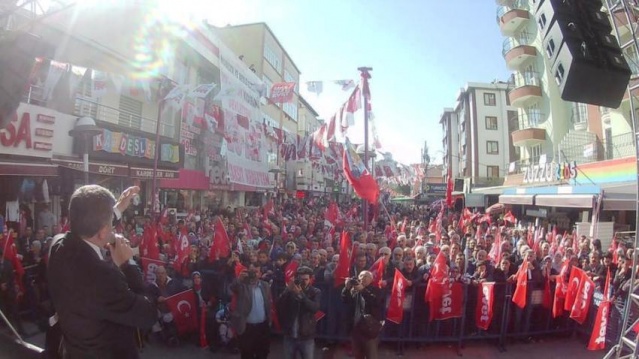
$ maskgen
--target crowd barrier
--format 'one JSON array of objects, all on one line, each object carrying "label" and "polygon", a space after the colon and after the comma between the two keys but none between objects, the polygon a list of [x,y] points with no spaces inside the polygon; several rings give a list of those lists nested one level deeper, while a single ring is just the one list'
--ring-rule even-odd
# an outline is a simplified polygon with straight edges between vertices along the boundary
[{"label": "crowd barrier", "polygon": [[[587,342],[592,331],[598,307],[603,297],[601,292],[595,290],[586,320],[582,326],[570,319],[567,312],[557,318],[552,318],[551,310],[542,306],[543,289],[534,289],[527,292],[527,306],[522,310],[512,303],[513,284],[503,283],[495,283],[494,291],[493,319],[488,330],[480,330],[475,323],[475,313],[478,297],[477,285],[463,284],[463,309],[461,317],[441,321],[437,320],[429,321],[429,305],[424,301],[425,283],[419,283],[407,289],[404,304],[404,318],[400,325],[387,321],[380,336],[381,342],[396,343],[398,353],[402,353],[406,346],[411,344],[448,343],[460,351],[466,342],[481,340],[491,340],[502,352],[512,340],[554,336],[563,336],[568,337],[576,334]],[[343,286],[336,287],[331,283],[315,283],[315,286],[322,291],[320,309],[327,315],[317,323],[317,333],[316,338],[331,343],[350,341],[348,330],[345,324],[352,315],[340,298]],[[34,296],[38,296],[38,289],[32,284],[38,280],[33,268],[27,268],[25,279],[25,300],[22,301],[20,314],[21,318],[31,321],[45,314]],[[608,346],[617,342],[619,334],[623,309],[623,300],[619,299],[612,304],[607,327],[606,340]],[[539,283],[529,282],[530,288],[543,288],[543,284]],[[388,304],[389,288],[384,288],[385,304]],[[214,272],[205,270],[202,274],[208,279]],[[639,313],[631,313],[631,320],[636,317]],[[279,295],[274,289],[273,296]]]}]

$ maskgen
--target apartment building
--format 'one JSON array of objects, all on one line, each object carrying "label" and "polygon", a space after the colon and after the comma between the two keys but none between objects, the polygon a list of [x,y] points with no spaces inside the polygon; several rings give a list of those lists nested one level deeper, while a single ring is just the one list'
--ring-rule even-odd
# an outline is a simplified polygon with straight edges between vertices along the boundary
[{"label": "apartment building", "polygon": [[[615,222],[615,229],[622,230],[627,227],[619,227],[636,207],[636,174],[635,141],[632,129],[630,98],[626,97],[618,109],[601,108],[593,105],[564,101],[551,71],[547,53],[543,47],[542,37],[538,30],[535,13],[539,0],[497,0],[496,20],[504,39],[502,53],[507,67],[513,71],[511,82],[513,87],[508,93],[508,99],[517,112],[517,127],[511,134],[512,141],[518,152],[518,161],[511,163],[504,186],[486,194],[499,195],[499,202],[514,205],[520,214],[532,213],[556,224],[561,228],[569,228],[578,216],[582,221],[593,216],[593,208],[603,208],[598,220]],[[636,47],[623,45],[631,41],[630,25],[622,11],[616,11],[609,15],[619,31],[613,31],[624,48],[624,54],[633,71],[632,83],[636,83],[639,70]]]},{"label": "apartment building", "polygon": [[511,87],[509,83],[495,82],[493,83],[469,83],[461,89],[457,97],[457,102],[455,108],[445,108],[440,118],[443,134],[442,144],[443,152],[443,173],[445,177],[450,169],[453,178],[468,178],[474,186],[493,186],[501,184],[507,172],[510,163],[516,159],[516,152],[509,134],[515,129],[516,110],[509,103],[508,92]]}]

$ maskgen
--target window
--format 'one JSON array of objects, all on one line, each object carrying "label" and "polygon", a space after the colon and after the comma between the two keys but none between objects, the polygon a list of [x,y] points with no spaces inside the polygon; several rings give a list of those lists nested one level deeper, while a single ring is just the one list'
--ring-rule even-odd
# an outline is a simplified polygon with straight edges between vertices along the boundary
[{"label": "window", "polygon": [[266,97],[269,98],[270,98],[271,91],[273,84],[273,83],[267,76],[263,75],[263,81],[266,88]]},{"label": "window", "polygon": [[484,105],[489,106],[496,106],[496,95],[493,93],[484,93]]},{"label": "window", "polygon": [[541,145],[535,145],[530,147],[530,156],[531,164],[538,164],[541,157]]},{"label": "window", "polygon": [[281,72],[281,62],[280,58],[272,48],[267,45],[265,45],[264,50],[264,57],[267,61],[267,62],[273,66],[278,73]]},{"label": "window", "polygon": [[298,90],[298,83],[296,79],[286,70],[284,72],[284,81],[287,82],[293,82],[295,83],[295,87],[294,90],[297,94]]},{"label": "window", "polygon": [[499,166],[487,166],[487,177],[490,178],[498,178],[500,177],[500,173]]},{"label": "window", "polygon": [[487,154],[499,154],[498,141],[487,141],[486,143],[487,147],[486,148]]},{"label": "window", "polygon": [[298,112],[297,101],[296,103],[295,99],[293,103],[284,103],[282,107],[282,110],[295,121],[299,120],[298,119]]},{"label": "window", "polygon": [[489,130],[497,130],[498,128],[497,117],[493,116],[487,116],[485,117],[486,123],[486,129]]},{"label": "window", "polygon": [[118,123],[120,126],[138,129],[142,128],[141,127],[141,119],[143,103],[137,100],[127,96],[121,95],[120,99],[118,115]]}]

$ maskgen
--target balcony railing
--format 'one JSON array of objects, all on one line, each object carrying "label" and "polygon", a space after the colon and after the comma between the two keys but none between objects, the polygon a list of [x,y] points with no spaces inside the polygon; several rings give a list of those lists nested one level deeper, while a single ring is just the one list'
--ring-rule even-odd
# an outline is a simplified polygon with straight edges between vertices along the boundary
[{"label": "balcony railing", "polygon": [[537,110],[528,110],[517,115],[518,125],[520,130],[531,128],[539,128],[539,125],[545,121],[546,117],[541,111]]},{"label": "balcony railing", "polygon": [[540,78],[538,73],[534,71],[526,71],[522,72],[517,72],[513,73],[510,81],[514,86],[514,88],[517,88],[525,86],[540,86]]},{"label": "balcony railing", "polygon": [[513,10],[524,10],[528,11],[529,9],[527,2],[527,1],[518,0],[513,2],[511,5],[507,6],[499,6],[497,9],[496,18],[498,22],[499,22],[502,17],[507,13]]},{"label": "balcony railing", "polygon": [[[157,120],[143,117],[138,114],[133,113],[101,104],[90,98],[80,96],[76,96],[74,115],[79,116],[90,116],[98,120],[110,123],[124,127],[151,133],[155,133]],[[171,138],[175,137],[175,126],[171,123],[167,123],[163,121],[160,125],[160,135]]]},{"label": "balcony railing", "polygon": [[534,42],[534,37],[527,32],[523,32],[516,38],[509,37],[505,39],[503,43],[502,54],[504,56],[510,51],[515,48],[521,46],[529,46]]},{"label": "balcony railing", "polygon": [[[562,162],[571,161],[576,161],[577,165],[587,163],[630,157],[635,155],[635,140],[632,133],[627,133],[616,135],[604,141],[597,140],[593,141],[587,141],[581,144],[568,147],[564,147],[560,149],[560,158]],[[517,161],[511,164],[509,170],[509,174],[514,174],[521,173],[521,169],[529,166],[538,164],[539,158],[527,159]],[[546,160],[550,162],[553,160],[549,158]]]}]

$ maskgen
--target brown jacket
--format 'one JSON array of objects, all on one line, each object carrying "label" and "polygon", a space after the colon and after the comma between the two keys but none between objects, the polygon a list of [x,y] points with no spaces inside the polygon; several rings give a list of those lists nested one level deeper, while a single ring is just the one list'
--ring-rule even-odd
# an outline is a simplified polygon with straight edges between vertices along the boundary
[{"label": "brown jacket", "polygon": [[[238,335],[242,335],[244,333],[246,326],[246,320],[252,308],[252,295],[250,285],[246,283],[237,280],[233,283],[231,288],[235,296],[236,302],[235,308],[231,310],[230,319],[231,325]],[[259,279],[257,284],[261,290],[264,300],[266,320],[270,323],[271,318],[270,317],[272,305],[271,291],[268,283]]]}]

